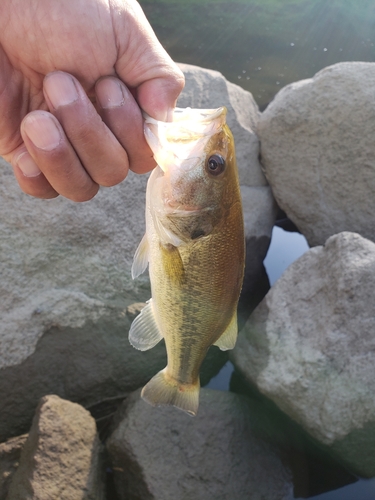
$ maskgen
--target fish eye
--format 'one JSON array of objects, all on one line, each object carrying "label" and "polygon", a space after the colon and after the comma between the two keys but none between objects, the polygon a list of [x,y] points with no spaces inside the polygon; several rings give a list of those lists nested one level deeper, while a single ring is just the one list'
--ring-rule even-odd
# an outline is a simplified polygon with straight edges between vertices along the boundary
[{"label": "fish eye", "polygon": [[214,154],[209,157],[206,165],[208,173],[214,176],[217,176],[221,174],[225,169],[225,160],[222,156],[218,154]]}]

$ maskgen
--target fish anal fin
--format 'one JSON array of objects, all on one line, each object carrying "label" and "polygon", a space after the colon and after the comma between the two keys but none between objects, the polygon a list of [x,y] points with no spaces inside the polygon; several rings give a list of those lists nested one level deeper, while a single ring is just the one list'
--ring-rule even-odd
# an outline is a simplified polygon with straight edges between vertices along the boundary
[{"label": "fish anal fin", "polygon": [[168,376],[166,370],[166,368],[155,375],[144,387],[141,394],[142,397],[145,401],[153,406],[174,406],[186,412],[191,416],[195,416],[197,412],[199,404],[199,393],[200,389],[199,378],[196,384],[184,384],[177,381]]},{"label": "fish anal fin", "polygon": [[134,348],[143,351],[150,349],[156,345],[163,337],[157,325],[153,310],[152,299],[150,299],[139,315],[134,320],[131,325],[129,332],[129,341]]},{"label": "fish anal fin", "polygon": [[223,351],[233,349],[235,345],[237,338],[238,331],[237,320],[237,312],[236,312],[227,328],[219,338],[214,344],[219,347]]},{"label": "fish anal fin", "polygon": [[147,236],[145,233],[135,253],[134,257],[131,271],[132,279],[136,278],[146,270],[148,264],[149,258],[149,246]]}]

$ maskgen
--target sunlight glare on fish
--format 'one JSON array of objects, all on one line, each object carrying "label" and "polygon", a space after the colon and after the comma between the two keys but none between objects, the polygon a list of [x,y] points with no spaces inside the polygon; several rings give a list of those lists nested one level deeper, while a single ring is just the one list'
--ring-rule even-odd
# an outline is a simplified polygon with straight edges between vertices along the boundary
[{"label": "sunlight glare on fish", "polygon": [[168,171],[169,167],[178,165],[185,170],[189,170],[196,166],[204,151],[205,146],[212,135],[221,128],[225,119],[225,112],[223,115],[223,108],[219,108],[215,111],[211,110],[200,110],[188,108],[176,108],[174,114],[174,118],[173,122],[162,122],[156,120],[144,113],[145,123],[144,130],[146,139],[151,148],[154,152],[154,157],[157,163],[164,172]]}]

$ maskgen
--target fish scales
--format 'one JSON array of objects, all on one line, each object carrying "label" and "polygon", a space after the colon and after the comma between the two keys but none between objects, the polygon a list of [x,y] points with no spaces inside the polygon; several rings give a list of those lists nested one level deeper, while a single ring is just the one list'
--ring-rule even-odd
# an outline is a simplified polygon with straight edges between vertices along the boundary
[{"label": "fish scales", "polygon": [[[218,228],[218,233],[192,243],[174,251],[179,253],[182,267],[186,270],[183,282],[176,280],[165,271],[164,262],[164,253],[169,251],[156,252],[155,260],[150,268],[151,282],[157,283],[156,290],[152,292],[153,299],[157,305],[163,326],[164,337],[170,339],[167,345],[169,373],[177,380],[185,380],[189,379],[189,383],[196,383],[200,366],[208,348],[214,343],[229,324],[238,298],[238,282],[242,279],[226,264],[234,258],[231,241],[242,236],[236,225],[228,218],[225,227]],[[238,217],[236,212],[234,219]]]},{"label": "fish scales", "polygon": [[[172,156],[163,140],[163,132],[155,131],[161,134],[160,142],[167,151],[160,151],[161,145],[152,139],[148,140],[160,166],[151,174],[148,184],[146,202],[146,234],[135,257],[135,275],[141,273],[148,261],[151,284],[152,299],[134,322],[129,333],[130,343],[143,350],[151,348],[164,336],[168,360],[167,367],[153,378],[143,389],[142,397],[152,405],[167,404],[174,405],[194,415],[198,407],[199,385],[199,369],[209,347],[217,343],[221,349],[233,348],[237,333],[236,310],[243,277],[244,261],[244,236],[242,210],[233,138],[225,122],[225,107],[218,110],[205,110],[202,115],[208,124],[202,134],[194,135],[194,140],[202,143],[191,147],[195,150],[181,160],[175,149]],[[212,173],[208,161],[222,163],[222,171]],[[168,124],[168,130],[173,129],[174,124]],[[199,110],[195,110],[195,115],[201,116]],[[188,142],[184,134],[184,144]]]}]

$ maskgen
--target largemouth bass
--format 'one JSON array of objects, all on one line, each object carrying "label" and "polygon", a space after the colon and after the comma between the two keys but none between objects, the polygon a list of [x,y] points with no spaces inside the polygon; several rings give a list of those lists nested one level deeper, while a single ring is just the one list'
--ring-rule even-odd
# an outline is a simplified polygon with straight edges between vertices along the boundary
[{"label": "largemouth bass", "polygon": [[226,107],[214,110],[175,109],[173,123],[160,122],[146,116],[145,135],[158,165],[148,180],[146,198],[146,232],[135,254],[132,270],[133,279],[149,267],[152,297],[132,324],[129,334],[130,343],[137,349],[148,350],[164,338],[168,357],[167,367],[152,378],[142,390],[142,398],[152,405],[173,405],[193,415],[197,412],[199,401],[199,369],[208,349],[213,344],[224,350],[233,349],[237,336],[237,306],[243,278],[245,256],[243,218],[233,136],[226,124]]}]

